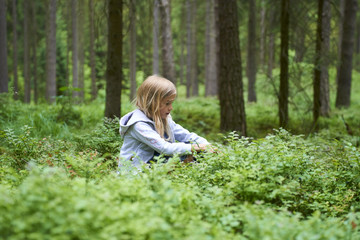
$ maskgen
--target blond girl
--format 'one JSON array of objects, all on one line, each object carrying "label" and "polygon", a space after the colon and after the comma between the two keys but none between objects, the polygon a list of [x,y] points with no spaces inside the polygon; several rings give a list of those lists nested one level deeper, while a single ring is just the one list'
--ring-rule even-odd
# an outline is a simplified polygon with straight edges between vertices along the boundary
[{"label": "blond girl", "polygon": [[136,99],[136,103],[137,109],[127,114],[120,119],[120,133],[123,139],[123,143],[120,153],[120,168],[125,161],[131,161],[133,165],[139,168],[142,163],[150,163],[154,156],[160,155],[171,156],[176,154],[182,156],[190,154],[197,151],[205,150],[209,144],[207,140],[194,133],[191,133],[173,121],[170,114],[173,109],[172,105],[176,97],[176,88],[172,82],[160,76],[153,75],[148,77],[141,85],[138,89]]}]

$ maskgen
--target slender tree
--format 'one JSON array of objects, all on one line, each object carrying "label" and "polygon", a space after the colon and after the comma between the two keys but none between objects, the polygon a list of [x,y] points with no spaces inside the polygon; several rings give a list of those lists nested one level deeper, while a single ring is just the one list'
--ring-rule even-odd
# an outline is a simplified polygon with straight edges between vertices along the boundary
[{"label": "slender tree", "polygon": [[159,32],[159,0],[154,0],[153,13],[154,22],[153,25],[153,74],[159,74],[159,38],[158,40]]},{"label": "slender tree", "polygon": [[191,27],[193,15],[192,6],[192,0],[187,0],[186,3],[187,14],[186,17],[186,21],[187,31],[186,29],[187,35],[187,55],[186,74],[186,96],[188,99],[191,95],[192,83],[192,76],[191,71],[193,67],[193,64],[192,59],[193,61],[192,53],[193,55],[192,48],[192,34]]},{"label": "slender tree", "polygon": [[79,97],[79,93],[78,89],[79,87],[78,74],[79,76],[78,69],[78,44],[77,39],[78,39],[77,18],[77,0],[72,0],[71,3],[71,9],[72,29],[72,85],[74,89],[72,94],[73,98],[75,98]]},{"label": "slender tree", "polygon": [[219,94],[221,114],[221,121],[220,126],[223,131],[239,131],[242,135],[246,136],[246,124],[245,109],[243,93],[241,58],[239,34],[239,27],[236,0],[232,0],[222,1],[218,0],[218,15],[219,22],[217,25],[219,28]]},{"label": "slender tree", "polygon": [[31,99],[31,89],[30,68],[30,30],[29,32],[30,24],[30,12],[29,14],[30,8],[30,1],[24,1],[24,102],[26,103],[30,103]]},{"label": "slender tree", "polygon": [[[17,6],[16,8],[17,2],[18,1],[14,0],[12,2],[12,13],[13,25],[12,23],[13,31],[13,79],[14,89],[13,98],[16,100],[18,100],[18,90],[19,92],[18,85],[18,69],[17,71],[18,65],[18,55],[17,36]],[[0,65],[3,65],[1,62]],[[2,35],[1,32],[0,35]]]},{"label": "slender tree", "polygon": [[248,28],[248,43],[247,62],[247,66],[248,88],[248,101],[251,102],[256,102],[257,100],[255,87],[256,79],[256,57],[257,53],[256,48],[256,11],[255,0],[249,0],[249,7]]},{"label": "slender tree", "polygon": [[48,8],[47,31],[46,60],[46,100],[50,103],[55,102],[56,92],[56,0],[50,0],[48,4]]},{"label": "slender tree", "polygon": [[352,62],[354,46],[354,41],[356,21],[356,16],[358,5],[356,0],[345,0],[345,8],[343,26],[343,32],[341,50],[341,60],[338,77],[339,76],[337,89],[336,102],[336,108],[346,107],[350,107],[351,92],[352,70]]},{"label": "slender tree", "polygon": [[217,71],[217,46],[216,42],[217,36],[217,29],[215,23],[216,19],[215,18],[215,0],[210,0],[206,2],[206,33],[205,56],[205,96],[216,96],[218,92],[218,88],[217,79],[218,76]]},{"label": "slender tree", "polygon": [[330,39],[331,28],[330,24],[331,18],[331,5],[329,0],[324,0],[323,8],[322,27],[322,38],[323,40],[321,50],[321,54],[322,58],[321,63],[320,96],[320,115],[325,117],[329,117],[330,109],[330,98],[329,75],[328,71],[329,61]]},{"label": "slender tree", "polygon": [[169,0],[159,0],[160,4],[159,13],[160,11],[161,20],[162,52],[162,75],[166,78],[173,82],[175,85],[176,83],[175,74],[175,70],[173,52],[172,34],[170,16],[170,5]]},{"label": "slender tree", "polygon": [[261,17],[260,26],[260,65],[263,71],[264,71],[265,63],[265,58],[266,54],[265,50],[266,32],[266,17],[267,13],[266,4],[265,0],[261,0],[261,4],[260,19]]},{"label": "slender tree", "polygon": [[0,93],[7,92],[8,92],[8,74],[7,55],[7,45],[6,14],[6,1],[4,0],[0,0]]},{"label": "slender tree", "polygon": [[122,18],[123,12],[122,0],[109,0],[108,5],[108,49],[107,58],[106,81],[106,94],[105,113],[105,117],[109,118],[113,118],[117,117],[120,118],[121,114],[121,100],[122,78],[122,52],[123,54],[122,46],[123,37],[122,35],[123,25]]},{"label": "slender tree", "polygon": [[32,39],[31,45],[32,53],[32,62],[33,66],[32,69],[33,81],[34,99],[34,103],[38,103],[39,94],[38,79],[38,68],[37,51],[37,47],[38,41],[37,43],[38,35],[37,37],[38,26],[36,16],[37,18],[37,14],[36,10],[37,10],[35,1],[31,1],[32,17],[32,27],[31,25],[32,31],[31,29],[32,35],[31,33]]},{"label": "slender tree", "polygon": [[95,54],[95,35],[94,30],[95,32],[94,19],[94,7],[93,0],[89,0],[89,10],[90,36],[90,44],[89,48],[90,56],[91,82],[91,100],[95,100],[97,98],[97,94],[96,75]]},{"label": "slender tree", "polygon": [[288,77],[288,65],[289,33],[289,0],[281,0],[281,36],[280,59],[280,80],[279,103],[279,111],[280,127],[286,128],[288,124],[288,94],[289,90]]},{"label": "slender tree", "polygon": [[78,77],[79,99],[81,102],[84,101],[84,71],[85,55],[85,51],[84,47],[85,43],[85,10],[84,8],[85,4],[84,0],[78,0],[78,15],[77,19],[78,23],[77,26],[78,40],[77,38],[78,46]]},{"label": "slender tree", "polygon": [[192,7],[191,12],[192,10],[192,14],[191,33],[192,31],[191,38],[191,49],[192,55],[191,53],[192,60],[192,64],[190,72],[191,76],[192,88],[191,96],[198,96],[199,92],[198,85],[198,69],[197,71],[198,64],[197,43],[197,39],[196,35],[197,31],[197,18],[196,20],[197,14],[197,2],[196,0],[192,0]]},{"label": "slender tree", "polygon": [[136,85],[136,24],[136,0],[131,0],[130,3],[130,85],[131,83],[130,90],[130,98],[131,100],[135,99],[137,86]]}]

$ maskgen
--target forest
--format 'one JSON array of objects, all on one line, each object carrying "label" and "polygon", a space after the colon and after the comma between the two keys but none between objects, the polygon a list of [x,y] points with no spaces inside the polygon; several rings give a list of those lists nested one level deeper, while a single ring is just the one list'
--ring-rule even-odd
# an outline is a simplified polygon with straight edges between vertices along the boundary
[{"label": "forest", "polygon": [[[357,0],[148,0],[0,0],[0,239],[274,239],[360,239],[360,80],[360,14]],[[137,89],[148,75],[163,75],[177,86],[177,97],[173,104],[172,119],[185,128],[206,138],[218,150],[195,153],[196,162],[184,163],[176,155],[166,160],[162,155],[150,166],[143,166],[140,172],[124,171],[118,166],[120,149],[124,141],[119,132],[119,118],[136,108],[133,102]]]}]

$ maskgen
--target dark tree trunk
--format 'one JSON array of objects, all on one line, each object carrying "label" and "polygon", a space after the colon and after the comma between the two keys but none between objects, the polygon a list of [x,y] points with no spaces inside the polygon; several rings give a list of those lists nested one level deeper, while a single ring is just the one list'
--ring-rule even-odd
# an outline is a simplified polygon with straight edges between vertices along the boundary
[{"label": "dark tree trunk", "polygon": [[356,21],[357,5],[357,0],[345,0],[345,7],[343,27],[343,33],[341,49],[341,60],[339,72],[338,77],[339,75],[338,83],[336,99],[336,108],[346,107],[350,107],[351,91],[352,69],[352,61],[354,46],[354,41]]},{"label": "dark tree trunk", "polygon": [[[13,75],[14,87],[14,91],[13,96],[14,100],[18,100],[18,90],[19,92],[18,85],[18,70],[17,72],[18,64],[18,56],[17,37],[17,13],[16,0],[13,0],[12,3],[12,11],[13,25],[12,23],[13,31]],[[3,65],[3,63],[0,63],[0,65]],[[0,14],[2,16],[3,16],[1,12]],[[3,34],[1,33],[0,33],[1,36]],[[1,56],[0,59],[2,58]]]},{"label": "dark tree trunk", "polygon": [[205,96],[215,96],[218,94],[217,73],[217,46],[216,42],[217,34],[215,23],[216,19],[215,18],[215,0],[207,1],[207,10],[206,17],[207,21],[206,34],[206,43],[205,50],[206,48],[205,57]]},{"label": "dark tree trunk", "polygon": [[133,100],[136,96],[136,88],[137,90],[136,81],[136,24],[136,0],[131,0],[130,3],[130,84],[131,82],[130,91],[130,100]]},{"label": "dark tree trunk", "polygon": [[317,16],[318,18],[317,22],[316,41],[316,51],[314,69],[314,73],[313,92],[314,96],[313,97],[313,120],[315,125],[316,125],[318,118],[320,114],[320,103],[321,105],[320,99],[321,77],[321,65],[322,57],[321,52],[323,41],[322,28],[323,10],[324,0],[319,0],[318,3],[318,12]]},{"label": "dark tree trunk", "polygon": [[30,19],[30,12],[29,14],[30,8],[30,1],[24,1],[24,102],[26,103],[30,103],[31,99],[31,89],[30,70]]},{"label": "dark tree trunk", "polygon": [[325,117],[329,117],[330,109],[330,98],[329,75],[328,70],[329,60],[330,38],[331,28],[330,24],[331,18],[331,5],[329,0],[324,0],[323,8],[322,27],[322,35],[323,41],[321,49],[322,61],[321,67],[320,92],[320,115]]},{"label": "dark tree trunk", "polygon": [[197,68],[198,64],[197,43],[196,33],[197,23],[196,19],[197,13],[197,4],[196,0],[192,0],[192,7],[191,12],[192,10],[192,14],[191,33],[192,31],[191,38],[191,47],[192,55],[191,53],[192,61],[191,77],[192,85],[192,96],[198,96],[198,73]]},{"label": "dark tree trunk", "polygon": [[33,65],[32,69],[33,79],[34,99],[34,103],[38,103],[39,95],[38,78],[37,63],[37,43],[38,45],[37,38],[37,22],[36,18],[37,14],[36,9],[36,3],[35,1],[31,1],[32,17],[33,22],[32,27],[32,56],[33,60],[32,61]]},{"label": "dark tree trunk", "polygon": [[261,68],[263,71],[264,73],[265,69],[265,58],[266,54],[265,50],[266,32],[266,4],[265,0],[261,0],[261,11],[260,16],[261,14],[260,27],[260,62]]},{"label": "dark tree trunk", "polygon": [[84,34],[85,34],[84,26],[85,20],[84,7],[83,7],[85,3],[84,0],[78,0],[78,19],[77,17],[78,22],[77,26],[78,38],[78,78],[79,96],[79,101],[82,102],[84,101],[84,71],[85,51],[84,47],[85,41],[84,37],[85,38]]},{"label": "dark tree trunk", "polygon": [[288,81],[288,60],[289,38],[289,0],[282,0],[281,3],[281,46],[280,51],[281,49],[280,56],[280,80],[279,103],[279,113],[280,127],[286,128],[288,124],[288,94],[289,90]]},{"label": "dark tree trunk", "polygon": [[192,0],[188,0],[186,1],[187,15],[186,23],[187,27],[187,50],[186,79],[186,96],[188,99],[191,95],[192,83],[192,70],[193,66],[192,59],[193,61],[192,53],[193,55],[192,48],[192,29],[191,27],[193,15],[192,6]]},{"label": "dark tree trunk", "polygon": [[154,0],[154,8],[153,13],[154,17],[153,30],[153,74],[159,74],[159,38],[158,40],[159,34],[159,0]]},{"label": "dark tree trunk", "polygon": [[172,33],[171,28],[170,7],[169,0],[160,0],[160,6],[159,11],[160,9],[161,23],[162,48],[162,69],[163,69],[162,73],[163,77],[167,78],[175,84],[176,84],[175,74],[175,70],[173,54]]},{"label": "dark tree trunk", "polygon": [[249,3],[249,8],[248,29],[248,43],[247,66],[248,88],[248,101],[251,102],[256,102],[257,100],[255,87],[256,79],[256,57],[257,53],[256,48],[256,11],[255,0],[250,0]]},{"label": "dark tree trunk", "polygon": [[46,95],[46,99],[49,103],[53,103],[55,101],[56,93],[56,0],[50,0],[48,4],[48,8],[47,31],[46,60]]},{"label": "dark tree trunk", "polygon": [[79,97],[79,93],[78,88],[79,88],[78,75],[78,46],[77,41],[78,37],[77,26],[77,0],[72,0],[71,5],[71,9],[72,29],[72,81],[73,91],[72,95],[74,99]]},{"label": "dark tree trunk", "polygon": [[218,18],[219,22],[217,25],[219,28],[219,94],[221,114],[221,121],[220,126],[222,131],[239,131],[241,135],[246,136],[246,126],[245,109],[243,93],[241,58],[239,34],[239,26],[236,0],[232,0],[222,1],[218,0]]},{"label": "dark tree trunk", "polygon": [[275,31],[274,31],[276,20],[276,10],[274,9],[270,9],[269,20],[269,36],[268,45],[267,49],[268,49],[267,69],[267,77],[270,79],[272,79],[272,71],[274,66],[275,48]]},{"label": "dark tree trunk", "polygon": [[338,50],[338,62],[337,69],[336,84],[338,84],[339,80],[339,76],[341,61],[341,52],[343,37],[343,31],[344,19],[345,5],[345,1],[347,0],[340,0],[339,13],[340,11],[339,28],[339,33]]},{"label": "dark tree trunk", "polygon": [[122,33],[123,27],[122,18],[123,12],[122,0],[109,0],[108,5],[108,10],[109,14],[108,19],[108,48],[107,59],[106,82],[106,98],[105,113],[105,117],[109,118],[113,118],[117,117],[120,118],[121,114],[121,102],[122,76],[122,44],[123,38]]},{"label": "dark tree trunk", "polygon": [[4,0],[0,0],[0,93],[7,92],[8,92],[8,74],[7,55],[7,36],[6,15],[6,1]]},{"label": "dark tree trunk", "polygon": [[94,22],[94,7],[93,0],[89,0],[89,10],[90,36],[90,44],[89,48],[90,56],[91,79],[91,100],[95,100],[97,97],[97,90],[96,79],[95,50],[95,38],[94,29],[95,31]]}]

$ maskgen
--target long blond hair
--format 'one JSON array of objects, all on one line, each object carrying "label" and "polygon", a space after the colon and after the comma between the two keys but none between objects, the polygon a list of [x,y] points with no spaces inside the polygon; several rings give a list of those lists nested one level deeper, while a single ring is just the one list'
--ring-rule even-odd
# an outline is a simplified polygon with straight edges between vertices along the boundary
[{"label": "long blond hair", "polygon": [[166,132],[169,138],[171,137],[170,132],[170,128],[167,119],[162,119],[160,114],[160,110],[161,102],[167,97],[171,96],[176,95],[176,90],[175,86],[172,82],[165,78],[155,75],[153,75],[146,78],[145,80],[138,89],[136,98],[135,103],[138,108],[143,111],[148,118],[152,119],[155,123],[155,129],[163,139]]}]

